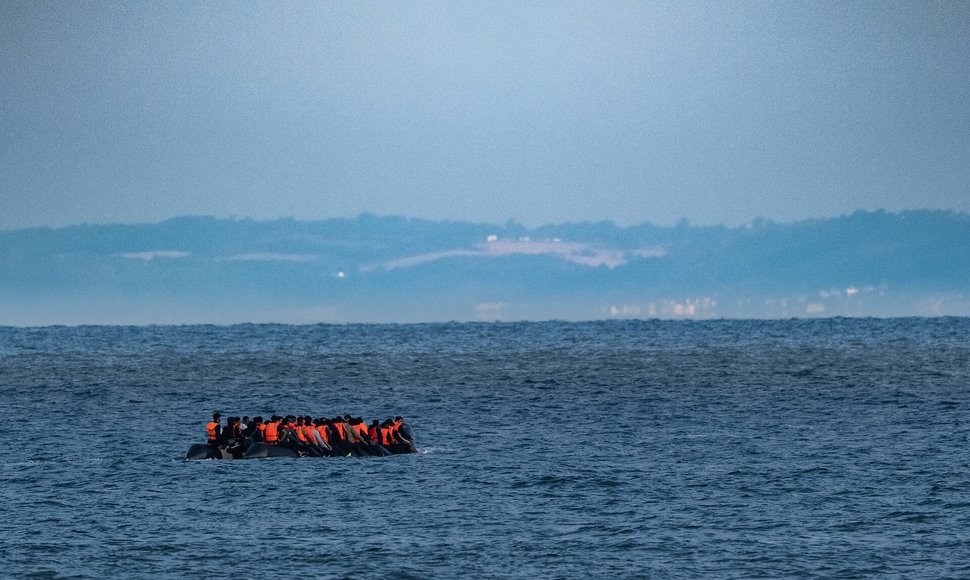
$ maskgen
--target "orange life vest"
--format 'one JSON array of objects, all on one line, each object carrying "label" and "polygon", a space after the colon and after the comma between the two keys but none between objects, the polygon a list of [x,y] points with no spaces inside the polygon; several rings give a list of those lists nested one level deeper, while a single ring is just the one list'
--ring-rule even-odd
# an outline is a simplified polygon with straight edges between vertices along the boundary
[{"label": "orange life vest", "polygon": [[344,423],[340,421],[333,423],[335,427],[340,441],[347,441],[347,436],[345,430]]},{"label": "orange life vest", "polygon": [[306,443],[307,441],[303,430],[303,426],[301,425],[290,424],[293,431],[295,431],[297,438],[302,442]]},{"label": "orange life vest", "polygon": [[386,446],[391,444],[395,441],[393,437],[393,431],[391,427],[385,426],[380,427],[381,441],[382,445]]},{"label": "orange life vest", "polygon": [[278,440],[278,423],[272,422],[266,424],[264,431],[265,439],[265,443],[276,443]]},{"label": "orange life vest", "polygon": [[379,428],[372,425],[368,428],[368,435],[372,441],[376,442],[380,442],[380,438],[378,430]]},{"label": "orange life vest", "polygon": [[217,441],[217,429],[220,424],[214,421],[210,421],[205,427],[207,432],[209,442],[213,443]]},{"label": "orange life vest", "polygon": [[315,428],[325,443],[330,444],[328,431],[325,425],[320,425]]},{"label": "orange life vest", "polygon": [[305,424],[302,428],[303,433],[305,438],[307,442],[315,443],[315,438],[313,434],[314,432],[314,427],[309,424]]},{"label": "orange life vest", "polygon": [[353,426],[355,433],[362,439],[366,440],[367,436],[366,427],[362,422]]}]

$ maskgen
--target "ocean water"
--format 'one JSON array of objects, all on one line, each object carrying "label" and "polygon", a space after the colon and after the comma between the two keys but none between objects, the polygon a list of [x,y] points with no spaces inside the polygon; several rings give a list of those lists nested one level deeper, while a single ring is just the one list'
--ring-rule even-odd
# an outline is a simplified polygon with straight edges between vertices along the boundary
[{"label": "ocean water", "polygon": [[[0,568],[4,577],[402,577],[684,577],[970,577],[970,318],[679,322],[641,321],[399,325],[0,328],[0,411],[8,444],[0,470]],[[203,424],[215,409],[226,415],[349,413],[371,419],[403,414],[416,432],[419,455],[385,457],[186,462],[182,458],[190,444],[204,440]]]}]

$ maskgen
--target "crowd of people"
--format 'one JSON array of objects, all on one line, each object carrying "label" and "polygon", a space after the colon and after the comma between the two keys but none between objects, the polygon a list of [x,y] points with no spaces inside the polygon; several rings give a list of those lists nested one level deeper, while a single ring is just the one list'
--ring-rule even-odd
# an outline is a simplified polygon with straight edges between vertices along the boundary
[{"label": "crowd of people", "polygon": [[221,447],[235,456],[240,455],[252,444],[259,443],[284,446],[301,456],[383,456],[395,454],[416,452],[414,433],[401,416],[381,422],[375,419],[368,426],[362,417],[338,416],[332,418],[289,415],[285,417],[274,415],[267,419],[259,416],[228,417],[223,426],[220,413],[214,413],[211,421],[205,425],[208,445]]}]

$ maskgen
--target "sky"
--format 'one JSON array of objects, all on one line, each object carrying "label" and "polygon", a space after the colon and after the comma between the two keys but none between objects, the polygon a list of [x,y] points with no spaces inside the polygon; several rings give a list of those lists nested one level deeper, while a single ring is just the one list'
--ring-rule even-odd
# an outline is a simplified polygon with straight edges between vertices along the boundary
[{"label": "sky", "polygon": [[719,2],[286,2],[190,1],[82,2],[1,0],[0,13],[0,230],[82,223],[155,222],[186,214],[258,219],[354,217],[360,213],[536,226],[551,223],[610,220],[620,224],[744,224],[759,216],[783,222],[838,215],[860,209],[947,209],[970,213],[970,2],[947,2]]}]

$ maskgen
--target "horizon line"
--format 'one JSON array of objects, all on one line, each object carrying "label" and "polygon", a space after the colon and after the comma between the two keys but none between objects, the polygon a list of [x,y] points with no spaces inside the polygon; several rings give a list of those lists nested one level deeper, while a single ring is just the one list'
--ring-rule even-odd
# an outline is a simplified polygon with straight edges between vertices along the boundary
[{"label": "horizon line", "polygon": [[553,222],[532,226],[525,225],[512,217],[503,224],[465,219],[435,219],[417,216],[408,216],[396,214],[379,214],[365,210],[353,217],[339,216],[315,218],[302,218],[294,216],[287,216],[264,218],[199,214],[179,214],[155,221],[128,221],[80,222],[57,225],[36,225],[10,229],[0,227],[0,233],[11,233],[35,231],[60,231],[74,228],[97,227],[129,227],[161,225],[181,220],[208,220],[233,223],[270,223],[291,222],[305,224],[314,224],[334,221],[353,222],[365,219],[397,219],[413,222],[456,224],[502,228],[519,228],[527,230],[589,224],[606,224],[620,229],[649,226],[662,229],[699,228],[749,229],[760,224],[783,226],[842,219],[858,215],[884,215],[901,216],[914,213],[943,214],[970,219],[970,212],[955,209],[933,208],[914,208],[897,210],[857,208],[851,211],[825,217],[809,217],[787,221],[780,221],[762,216],[757,216],[746,222],[736,225],[720,224],[695,224],[687,217],[682,217],[672,225],[664,225],[646,221],[621,225],[612,219]]},{"label": "horizon line", "polygon": [[886,321],[901,320],[921,320],[970,319],[970,315],[941,314],[939,315],[915,315],[881,316],[876,315],[856,316],[837,315],[833,316],[791,317],[760,318],[756,317],[724,317],[702,318],[695,317],[645,318],[623,317],[577,319],[552,318],[548,319],[486,320],[461,320],[396,322],[392,321],[374,322],[359,321],[335,322],[245,322],[219,323],[204,322],[184,323],[109,324],[93,323],[29,325],[6,324],[0,323],[0,330],[14,329],[19,330],[36,330],[66,328],[156,328],[209,327],[228,328],[240,326],[281,326],[300,327],[323,326],[424,326],[469,325],[553,324],[628,323],[632,322],[643,323],[713,323],[736,322],[814,322],[841,320],[853,321],[874,320]]}]

